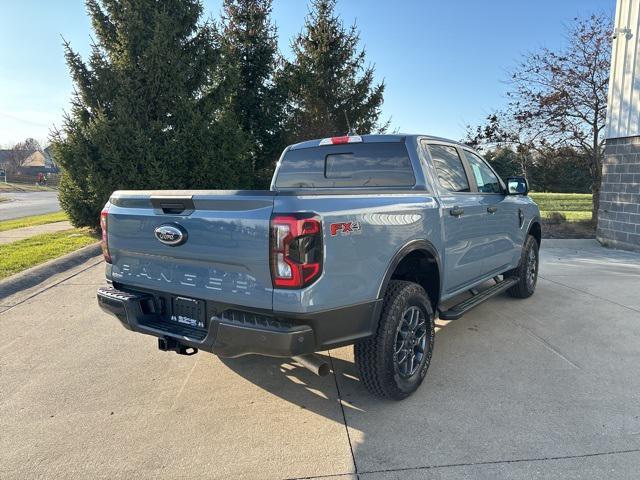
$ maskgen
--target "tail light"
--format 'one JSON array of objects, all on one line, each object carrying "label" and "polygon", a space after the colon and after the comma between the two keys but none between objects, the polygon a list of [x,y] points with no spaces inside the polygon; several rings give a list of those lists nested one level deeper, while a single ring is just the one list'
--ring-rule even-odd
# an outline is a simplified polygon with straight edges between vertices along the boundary
[{"label": "tail light", "polygon": [[284,214],[286,215],[274,215],[271,219],[270,252],[270,261],[273,286],[277,288],[285,288],[296,289],[305,287],[313,283],[320,275],[322,271],[323,250],[322,241],[322,222],[316,215]]},{"label": "tail light", "polygon": [[102,237],[101,244],[104,260],[108,263],[113,263],[109,252],[108,243],[108,212],[109,208],[107,204],[102,210],[100,216],[100,224],[102,232]]}]

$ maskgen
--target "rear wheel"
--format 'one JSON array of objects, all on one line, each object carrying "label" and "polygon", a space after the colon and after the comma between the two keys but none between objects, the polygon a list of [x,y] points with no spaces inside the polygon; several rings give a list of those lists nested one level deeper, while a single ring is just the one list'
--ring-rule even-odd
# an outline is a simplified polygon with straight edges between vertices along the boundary
[{"label": "rear wheel", "polygon": [[420,386],[428,370],[433,350],[435,331],[433,310],[427,294],[421,286],[408,281],[391,281],[384,298],[383,309],[376,334],[354,345],[355,360],[363,383],[370,392],[376,395],[397,400],[405,399]]},{"label": "rear wheel", "polygon": [[534,293],[537,282],[539,262],[539,248],[537,240],[532,235],[528,235],[524,245],[519,265],[516,269],[512,270],[505,275],[508,276],[516,276],[520,279],[516,284],[507,291],[512,297],[519,298],[528,298]]}]

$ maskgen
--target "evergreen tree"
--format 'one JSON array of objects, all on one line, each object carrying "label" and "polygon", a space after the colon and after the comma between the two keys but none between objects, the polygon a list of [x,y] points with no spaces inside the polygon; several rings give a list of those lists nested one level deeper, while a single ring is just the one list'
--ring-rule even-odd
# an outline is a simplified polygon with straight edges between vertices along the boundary
[{"label": "evergreen tree", "polygon": [[491,150],[484,152],[484,158],[491,163],[492,166],[503,180],[509,177],[522,175],[516,152],[509,148],[505,147],[501,147]]},{"label": "evergreen tree", "polygon": [[292,43],[294,61],[286,66],[286,79],[289,90],[290,123],[289,128],[293,141],[346,134],[348,130],[347,117],[352,130],[361,134],[385,130],[389,122],[380,125],[379,120],[383,101],[384,83],[374,84],[374,66],[365,66],[365,50],[359,50],[359,34],[355,24],[347,30],[335,13],[335,0],[313,0],[303,30]]},{"label": "evergreen tree", "polygon": [[54,146],[63,171],[60,193],[61,204],[76,226],[97,226],[100,210],[113,190],[134,189],[242,188],[250,185],[246,139],[229,104],[229,86],[225,76],[219,36],[213,24],[200,22],[202,8],[198,0],[88,0],[87,5],[97,40],[86,63],[66,42],[66,58],[75,86],[71,111],[65,117],[61,131],[54,132]]},{"label": "evergreen tree", "polygon": [[276,161],[286,144],[283,126],[283,108],[286,96],[281,84],[275,83],[275,77],[280,65],[277,42],[277,31],[271,20],[272,0],[224,0],[223,9],[223,47],[229,69],[228,74],[235,74],[234,88],[231,99],[232,107],[249,139],[253,173],[253,185],[257,188],[268,188]]}]

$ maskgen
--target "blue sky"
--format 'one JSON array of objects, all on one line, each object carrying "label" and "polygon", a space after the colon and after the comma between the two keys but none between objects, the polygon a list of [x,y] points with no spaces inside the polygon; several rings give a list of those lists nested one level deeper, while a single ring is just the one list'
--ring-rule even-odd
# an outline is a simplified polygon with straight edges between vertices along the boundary
[{"label": "blue sky", "polygon": [[[544,46],[554,48],[563,45],[564,25],[577,15],[601,12],[614,16],[615,0],[406,0],[402,1],[360,0],[338,0],[338,12],[347,26],[356,21],[370,62],[375,63],[377,78],[387,83],[383,116],[392,120],[392,127],[404,132],[433,134],[458,139],[464,137],[465,125],[480,123],[486,114],[504,104],[507,73],[523,53]],[[60,125],[63,111],[68,108],[72,87],[63,57],[61,34],[83,55],[88,53],[91,34],[90,23],[81,0],[0,0],[0,146],[6,146],[30,136],[45,142],[52,125]],[[274,19],[279,31],[281,50],[288,55],[291,38],[301,30],[308,3],[302,0],[274,0]],[[218,18],[222,0],[205,0],[205,14]]]}]

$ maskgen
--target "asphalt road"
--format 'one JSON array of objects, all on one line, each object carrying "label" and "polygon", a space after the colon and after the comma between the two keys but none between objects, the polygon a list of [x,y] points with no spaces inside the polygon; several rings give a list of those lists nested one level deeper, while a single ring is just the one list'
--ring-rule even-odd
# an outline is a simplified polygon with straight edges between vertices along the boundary
[{"label": "asphalt road", "polygon": [[252,357],[224,361],[204,352],[189,358],[157,351],[155,339],[127,331],[96,307],[95,289],[103,283],[103,264],[95,259],[38,287],[0,301],[0,479],[49,478],[164,478],[265,479],[298,478],[376,479],[627,479],[636,478],[640,469],[640,255],[603,249],[584,242],[566,241],[567,248],[544,248],[537,293],[527,301],[498,296],[456,322],[440,323],[432,365],[419,392],[400,403],[371,398],[360,384],[349,347],[326,353],[335,374],[319,379],[290,361]]},{"label": "asphalt road", "polygon": [[57,192],[53,191],[48,191],[44,192],[0,192],[0,195],[11,199],[10,201],[0,202],[0,220],[4,220],[42,214],[56,212],[61,210],[57,196]]}]

